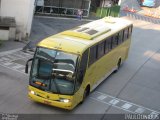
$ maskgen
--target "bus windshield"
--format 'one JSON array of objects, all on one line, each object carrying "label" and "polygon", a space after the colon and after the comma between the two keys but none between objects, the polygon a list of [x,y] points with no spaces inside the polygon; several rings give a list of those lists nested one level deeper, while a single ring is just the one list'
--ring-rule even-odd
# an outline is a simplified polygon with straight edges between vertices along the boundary
[{"label": "bus windshield", "polygon": [[67,53],[60,51],[53,50],[44,48],[37,48],[31,70],[30,83],[33,86],[45,91],[51,92],[59,94],[73,94],[74,90],[75,78],[75,73],[77,60],[78,56],[74,54]]}]

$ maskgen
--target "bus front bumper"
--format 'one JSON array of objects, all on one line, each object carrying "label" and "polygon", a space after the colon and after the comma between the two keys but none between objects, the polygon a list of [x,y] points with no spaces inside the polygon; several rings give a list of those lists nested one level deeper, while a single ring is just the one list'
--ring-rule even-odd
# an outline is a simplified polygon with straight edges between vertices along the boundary
[{"label": "bus front bumper", "polygon": [[55,100],[50,100],[39,96],[35,95],[34,94],[29,92],[28,94],[29,98],[30,99],[37,102],[52,106],[65,109],[72,110],[73,108],[72,103],[70,102],[64,103],[66,102],[56,101],[57,100],[53,101]]}]

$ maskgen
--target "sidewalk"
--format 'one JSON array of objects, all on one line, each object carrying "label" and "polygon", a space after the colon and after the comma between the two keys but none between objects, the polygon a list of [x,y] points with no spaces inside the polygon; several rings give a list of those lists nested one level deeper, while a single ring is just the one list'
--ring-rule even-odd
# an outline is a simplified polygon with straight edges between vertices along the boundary
[{"label": "sidewalk", "polygon": [[42,40],[52,35],[56,34],[65,30],[67,30],[78,26],[89,22],[93,20],[89,19],[85,19],[79,20],[76,18],[70,18],[52,17],[36,16],[33,21],[33,25],[31,35],[29,39],[30,42],[24,47],[24,50],[32,50],[34,51],[35,46],[36,48],[37,43],[38,43]]},{"label": "sidewalk", "polygon": [[156,8],[154,8],[142,7],[142,11],[139,12],[139,14],[140,14],[154,18],[156,18],[160,19],[160,7]]},{"label": "sidewalk", "polygon": [[141,0],[122,0],[121,6],[121,10],[123,10],[125,12],[131,13],[135,13],[139,15],[146,16],[151,18],[155,18],[160,19],[160,0],[157,0],[156,3],[155,7],[144,7],[140,6],[140,2],[139,1]]},{"label": "sidewalk", "polygon": [[2,44],[0,46],[0,53],[3,52],[16,49],[21,48],[22,49],[26,44],[22,42],[12,41],[14,40],[9,40],[7,41],[2,41]]},{"label": "sidewalk", "polygon": [[22,49],[34,51],[35,46],[36,48],[37,43],[46,38],[50,36],[68,29],[70,29],[74,27],[78,26],[97,19],[96,17],[91,16],[88,18],[84,18],[81,20],[76,19],[78,18],[74,18],[56,17],[39,16],[35,16],[33,21],[31,34],[28,41],[23,41],[21,42],[9,40],[7,41],[3,41],[1,46],[0,44],[0,53],[11,50],[18,49]]}]

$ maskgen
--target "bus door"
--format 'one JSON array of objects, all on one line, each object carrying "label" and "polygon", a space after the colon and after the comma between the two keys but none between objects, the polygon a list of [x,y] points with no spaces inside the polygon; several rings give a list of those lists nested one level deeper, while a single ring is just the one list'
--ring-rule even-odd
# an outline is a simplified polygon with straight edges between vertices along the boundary
[{"label": "bus door", "polygon": [[97,64],[95,64],[95,63],[97,59],[97,45],[93,46],[90,48],[89,60],[88,65],[87,75],[87,79],[90,81],[91,87],[95,84],[98,78],[97,77]]},{"label": "bus door", "polygon": [[74,98],[76,102],[77,103],[78,103],[82,100],[83,96],[84,89],[82,85],[82,83],[85,84],[84,77],[85,79],[86,72],[88,61],[88,50],[86,50],[83,54],[79,63],[80,63],[78,68],[77,71],[77,77],[76,81],[75,90],[76,91],[74,97]]}]

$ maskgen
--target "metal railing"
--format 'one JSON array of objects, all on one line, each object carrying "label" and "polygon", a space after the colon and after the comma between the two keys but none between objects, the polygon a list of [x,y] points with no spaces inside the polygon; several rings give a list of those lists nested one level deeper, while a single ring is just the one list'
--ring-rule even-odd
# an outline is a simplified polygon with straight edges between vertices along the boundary
[{"label": "metal railing", "polygon": [[[49,6],[36,6],[36,8],[35,13],[38,14],[54,15],[71,16],[77,16],[77,11],[80,9],[74,8],[67,8],[63,7]],[[81,9],[83,12],[83,17],[88,17],[89,15],[89,9]]]}]

